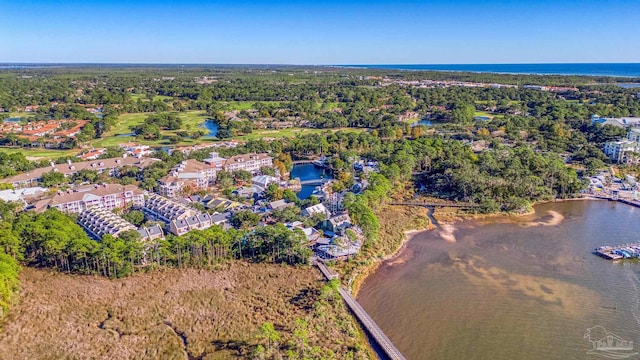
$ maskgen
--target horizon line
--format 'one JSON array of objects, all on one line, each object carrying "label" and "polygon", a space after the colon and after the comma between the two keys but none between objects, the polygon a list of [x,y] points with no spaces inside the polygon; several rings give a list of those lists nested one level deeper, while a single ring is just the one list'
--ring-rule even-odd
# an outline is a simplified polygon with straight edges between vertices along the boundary
[{"label": "horizon line", "polygon": [[480,63],[361,63],[323,64],[278,63],[217,63],[195,62],[96,62],[49,62],[33,61],[31,62],[0,62],[0,65],[30,65],[34,64],[43,65],[204,65],[247,66],[312,66],[316,67],[327,66],[331,67],[334,66],[393,66],[397,65],[402,66],[424,65],[435,66],[466,65],[573,65],[577,64],[584,65],[605,65],[636,64],[640,65],[640,62],[532,62]]}]

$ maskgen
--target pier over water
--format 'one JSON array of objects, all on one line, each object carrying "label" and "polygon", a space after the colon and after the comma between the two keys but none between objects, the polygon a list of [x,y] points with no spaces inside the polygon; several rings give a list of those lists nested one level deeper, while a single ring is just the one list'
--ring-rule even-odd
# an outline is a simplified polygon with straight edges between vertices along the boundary
[{"label": "pier over water", "polygon": [[[363,308],[353,297],[350,293],[344,286],[340,286],[337,290],[349,308],[370,336],[373,341],[378,345],[388,360],[405,360],[406,359]],[[315,259],[313,262],[327,279],[328,280],[337,279],[338,275],[330,270],[325,264]]]}]

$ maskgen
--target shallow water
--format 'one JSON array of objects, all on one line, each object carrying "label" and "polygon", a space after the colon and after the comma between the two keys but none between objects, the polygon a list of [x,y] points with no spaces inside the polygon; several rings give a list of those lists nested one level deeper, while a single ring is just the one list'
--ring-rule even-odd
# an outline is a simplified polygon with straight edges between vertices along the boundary
[{"label": "shallow water", "polygon": [[593,346],[584,336],[588,328],[599,325],[625,339],[640,344],[640,263],[636,261],[612,262],[593,255],[593,249],[602,245],[613,245],[640,241],[640,210],[626,205],[603,201],[575,201],[538,205],[535,215],[524,218],[506,218],[461,222],[454,225],[416,234],[397,258],[383,265],[365,281],[357,299],[408,359],[573,359],[598,358],[587,353]]}]

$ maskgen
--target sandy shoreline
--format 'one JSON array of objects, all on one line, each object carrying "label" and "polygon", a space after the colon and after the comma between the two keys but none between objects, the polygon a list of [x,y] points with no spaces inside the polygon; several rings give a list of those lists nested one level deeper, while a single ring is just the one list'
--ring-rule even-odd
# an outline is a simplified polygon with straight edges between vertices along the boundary
[{"label": "sandy shoreline", "polygon": [[[442,217],[435,213],[431,216],[444,228],[443,235],[450,235],[449,239],[444,241],[450,241],[455,242],[455,238],[451,231],[447,231],[448,226],[455,230],[455,223],[466,220],[478,220],[496,218],[517,218],[535,215],[535,207],[539,205],[550,203],[572,201],[599,200],[608,200],[604,199],[586,196],[581,198],[557,199],[534,202],[528,211],[521,213],[503,213],[505,212],[486,214],[471,214],[463,216],[457,215],[450,217],[446,216]],[[400,255],[414,236],[422,232],[439,229],[435,225],[431,223],[425,228],[407,230],[403,232],[404,238],[398,247],[392,252],[376,260],[353,279],[352,284],[352,294],[356,299],[362,285],[370,275],[374,273],[383,263],[392,261]],[[540,221],[524,223],[521,226],[552,226],[557,225],[565,219],[562,215],[554,211],[546,213],[552,217],[545,221]]]}]

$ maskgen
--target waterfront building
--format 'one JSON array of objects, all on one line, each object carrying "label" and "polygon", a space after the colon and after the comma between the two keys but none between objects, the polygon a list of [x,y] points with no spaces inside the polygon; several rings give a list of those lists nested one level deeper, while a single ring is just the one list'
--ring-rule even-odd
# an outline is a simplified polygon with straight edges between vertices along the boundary
[{"label": "waterfront building", "polygon": [[604,152],[612,161],[620,163],[625,163],[636,162],[639,160],[636,154],[640,153],[640,148],[639,143],[627,140],[623,140],[621,141],[607,142],[604,147]]},{"label": "waterfront building", "polygon": [[79,187],[65,191],[59,191],[54,195],[47,197],[36,202],[34,206],[36,211],[43,211],[49,208],[56,208],[64,212],[80,214],[87,209],[96,208],[103,208],[109,210],[131,206],[137,207],[144,205],[144,197],[142,192],[136,185],[101,184],[103,185],[90,185]]}]

